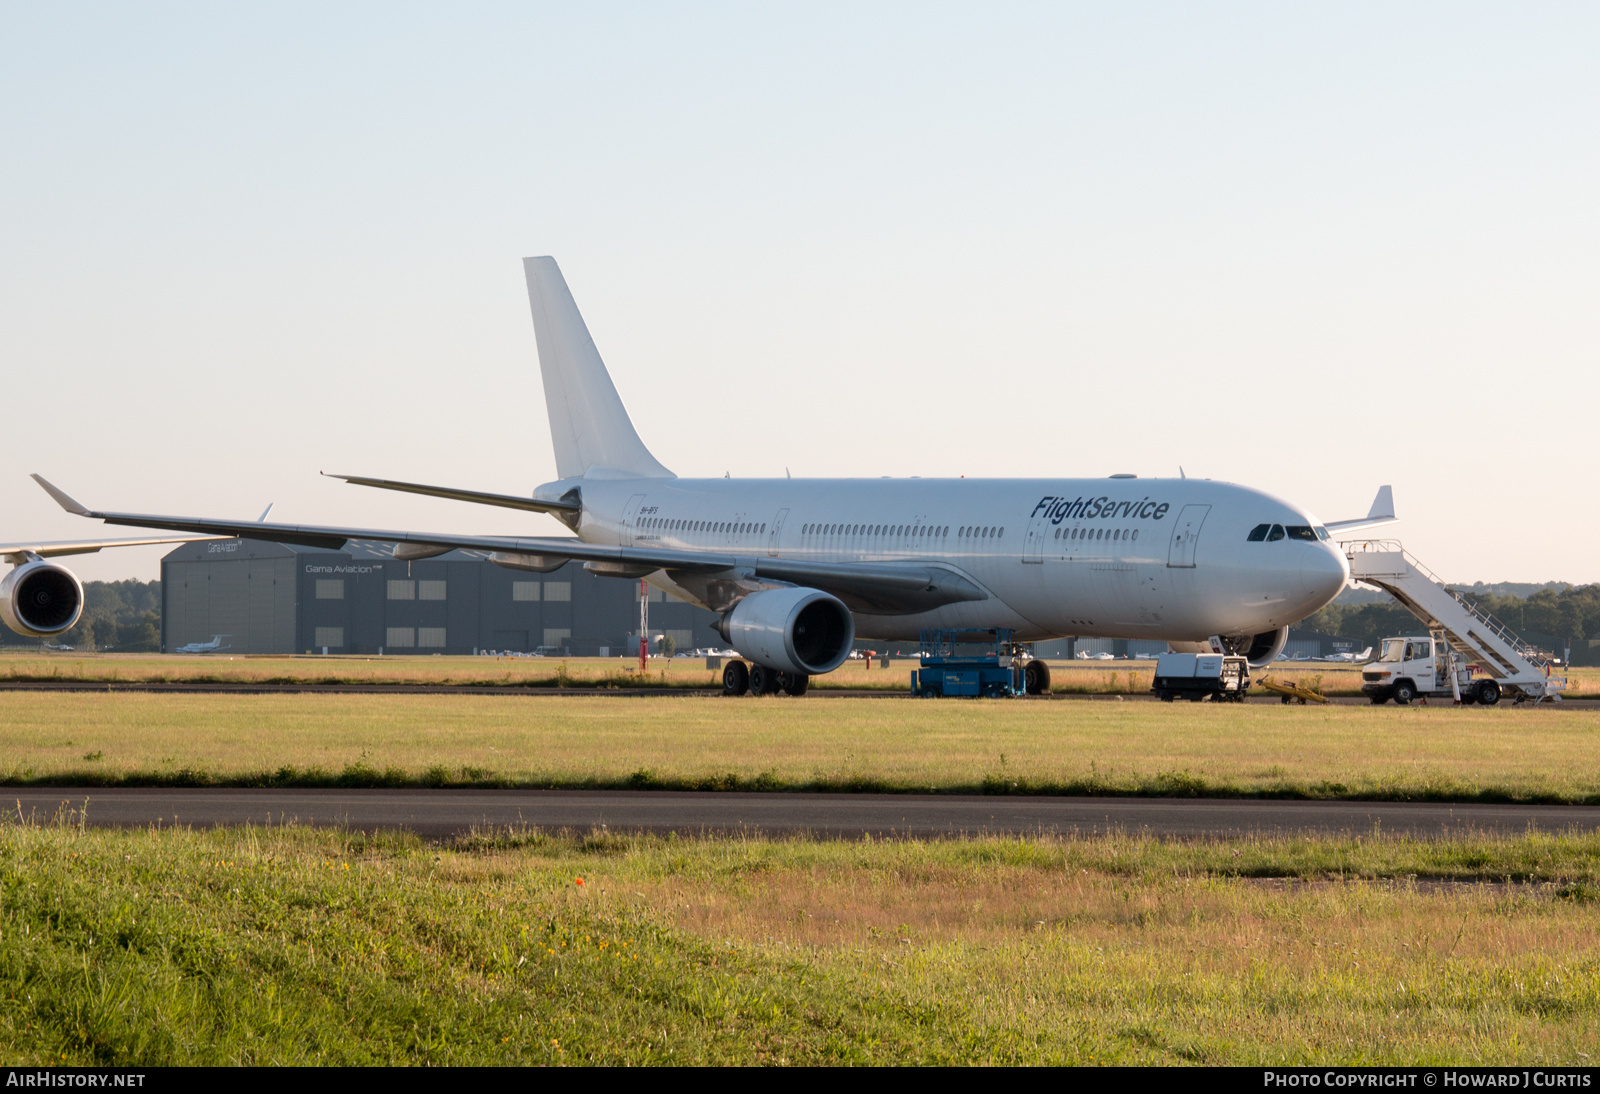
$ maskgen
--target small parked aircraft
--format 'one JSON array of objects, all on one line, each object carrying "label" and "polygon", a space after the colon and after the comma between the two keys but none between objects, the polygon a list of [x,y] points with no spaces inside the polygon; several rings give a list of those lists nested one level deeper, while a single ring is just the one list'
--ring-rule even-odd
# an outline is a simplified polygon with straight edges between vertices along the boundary
[{"label": "small parked aircraft", "polygon": [[198,642],[191,643],[175,648],[172,652],[186,654],[193,654],[213,652],[221,649],[232,648],[221,644],[221,640],[231,635],[213,635],[212,640],[204,643]]}]

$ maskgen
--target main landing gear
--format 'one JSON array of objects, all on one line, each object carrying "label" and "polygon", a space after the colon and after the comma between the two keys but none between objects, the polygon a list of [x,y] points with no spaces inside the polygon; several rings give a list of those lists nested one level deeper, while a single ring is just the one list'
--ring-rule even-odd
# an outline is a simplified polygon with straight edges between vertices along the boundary
[{"label": "main landing gear", "polygon": [[805,694],[809,684],[809,675],[780,671],[757,664],[747,664],[742,661],[735,660],[728,663],[723,670],[723,694],[727,696],[741,696],[747,694],[761,695],[783,693],[797,697]]}]

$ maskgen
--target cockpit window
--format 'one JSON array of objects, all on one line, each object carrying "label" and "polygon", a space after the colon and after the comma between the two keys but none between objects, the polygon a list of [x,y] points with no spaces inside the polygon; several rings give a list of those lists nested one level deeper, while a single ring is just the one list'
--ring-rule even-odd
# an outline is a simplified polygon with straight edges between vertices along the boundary
[{"label": "cockpit window", "polygon": [[1330,534],[1326,528],[1321,526],[1316,526],[1315,531],[1318,539],[1322,541],[1328,541],[1330,538]]},{"label": "cockpit window", "polygon": [[1259,542],[1264,541],[1271,525],[1264,523],[1256,526],[1251,530],[1247,537],[1247,542]]},{"label": "cockpit window", "polygon": [[1316,541],[1316,536],[1314,530],[1309,526],[1287,526],[1287,532],[1289,539],[1308,541]]},{"label": "cockpit window", "polygon": [[1285,538],[1285,531],[1284,526],[1273,524],[1267,536],[1267,542],[1274,542]]}]

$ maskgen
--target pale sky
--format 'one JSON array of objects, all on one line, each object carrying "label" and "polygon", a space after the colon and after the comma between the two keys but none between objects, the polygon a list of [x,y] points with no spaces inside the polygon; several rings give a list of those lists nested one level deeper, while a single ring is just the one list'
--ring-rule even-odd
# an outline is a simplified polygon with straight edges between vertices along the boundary
[{"label": "pale sky", "polygon": [[[358,489],[317,478],[320,469],[521,493],[555,476],[520,258],[555,255],[644,440],[680,476],[1070,476],[1191,474],[1261,487],[1333,520],[1364,515],[1379,484],[1392,483],[1402,521],[1394,536],[1450,581],[1600,581],[1595,428],[1600,350],[1600,8],[1590,4],[493,5],[295,4],[0,4],[0,519],[0,540],[122,534],[61,513],[25,476],[37,470],[94,507],[253,518],[269,500],[282,521],[537,534],[564,530],[549,518]],[[90,555],[74,567],[84,578],[158,577],[159,548]]]}]

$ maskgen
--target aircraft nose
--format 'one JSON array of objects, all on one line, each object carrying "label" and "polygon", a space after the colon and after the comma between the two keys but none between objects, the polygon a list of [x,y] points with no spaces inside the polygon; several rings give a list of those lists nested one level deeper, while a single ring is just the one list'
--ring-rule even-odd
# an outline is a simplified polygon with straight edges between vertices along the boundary
[{"label": "aircraft nose", "polygon": [[1319,543],[1316,550],[1306,552],[1302,560],[1300,573],[1302,586],[1308,596],[1316,598],[1321,605],[1331,602],[1345,586],[1349,577],[1348,559],[1332,543]]}]

